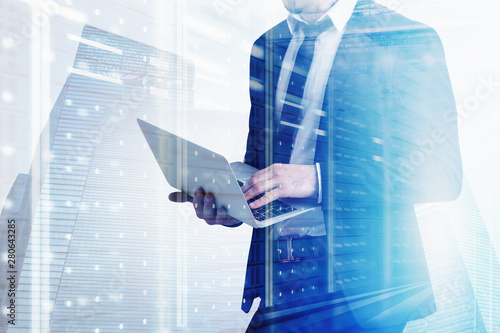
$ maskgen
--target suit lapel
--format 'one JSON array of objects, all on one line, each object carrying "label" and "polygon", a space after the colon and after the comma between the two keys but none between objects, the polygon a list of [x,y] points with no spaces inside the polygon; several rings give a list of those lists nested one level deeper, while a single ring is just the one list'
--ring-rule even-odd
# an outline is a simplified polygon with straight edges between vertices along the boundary
[{"label": "suit lapel", "polygon": [[[328,117],[322,117],[320,125],[320,129],[327,133],[335,128],[335,119],[339,110],[344,112],[344,95],[349,86],[349,79],[356,70],[365,50],[374,47],[374,42],[368,33],[372,32],[369,28],[374,20],[371,16],[370,10],[373,6],[372,1],[359,0],[351,17],[347,23],[334,60],[326,88],[323,109],[326,113]],[[325,154],[322,148],[318,146],[316,157],[317,162],[322,160],[321,154]],[[332,136],[332,132],[329,135],[318,138],[318,144],[325,144],[328,140],[328,136]]]},{"label": "suit lapel", "polygon": [[371,22],[372,18],[368,9],[372,5],[371,1],[364,1],[360,0],[356,6],[352,16],[347,23],[333,63],[328,82],[325,96],[329,99],[325,102],[329,104],[328,111],[333,111],[332,115],[334,116],[342,104],[342,97],[348,84],[349,78],[356,69],[357,65],[363,54],[363,50],[368,48],[374,44],[370,36],[369,37]]}]

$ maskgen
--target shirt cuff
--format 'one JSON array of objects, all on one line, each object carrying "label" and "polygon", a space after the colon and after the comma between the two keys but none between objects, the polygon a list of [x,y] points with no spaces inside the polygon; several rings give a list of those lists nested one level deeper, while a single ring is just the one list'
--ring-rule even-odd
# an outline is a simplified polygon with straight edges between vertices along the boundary
[{"label": "shirt cuff", "polygon": [[317,179],[318,183],[318,204],[321,204],[322,200],[322,196],[321,175],[320,165],[321,164],[317,163],[316,164]]}]

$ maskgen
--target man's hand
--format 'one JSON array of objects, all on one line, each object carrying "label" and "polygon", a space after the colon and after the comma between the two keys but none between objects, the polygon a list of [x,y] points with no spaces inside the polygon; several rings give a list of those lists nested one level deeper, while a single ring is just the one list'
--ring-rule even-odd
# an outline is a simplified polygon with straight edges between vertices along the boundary
[{"label": "man's hand", "polygon": [[235,227],[240,226],[242,222],[229,216],[224,208],[215,209],[215,197],[211,194],[206,194],[202,188],[198,188],[195,192],[193,197],[181,192],[174,192],[169,195],[169,200],[173,202],[183,203],[188,201],[193,203],[197,217],[204,220],[208,225],[223,225],[229,227]]},{"label": "man's hand", "polygon": [[270,202],[280,198],[304,198],[309,197],[317,193],[318,189],[318,183],[315,165],[304,165],[282,164],[277,163],[255,173],[241,188],[247,200],[248,200],[262,193],[267,193],[250,204],[250,208],[254,209],[262,206]]},{"label": "man's hand", "polygon": [[234,227],[238,226],[243,223],[229,216],[224,208],[216,209],[215,201],[215,197],[210,193],[206,193],[202,188],[198,188],[194,194],[193,200],[193,204],[197,217],[204,220],[207,224],[212,225],[223,225],[229,227]]}]

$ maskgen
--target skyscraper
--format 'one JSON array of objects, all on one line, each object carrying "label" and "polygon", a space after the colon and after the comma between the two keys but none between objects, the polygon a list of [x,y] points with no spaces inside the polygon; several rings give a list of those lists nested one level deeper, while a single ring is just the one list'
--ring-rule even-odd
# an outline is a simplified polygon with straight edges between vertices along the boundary
[{"label": "skyscraper", "polygon": [[[176,112],[183,114],[191,106],[193,73],[192,66],[172,54],[87,26],[79,39],[80,46],[70,75],[51,113],[50,119],[41,136],[30,174],[19,176],[8,199],[15,205],[3,214],[25,219],[17,243],[25,242],[26,246],[17,245],[18,258],[24,257],[24,265],[19,270],[16,300],[16,326],[10,326],[10,331],[29,329],[36,331],[48,328],[55,332],[99,331],[106,328],[156,330],[177,322],[174,318],[186,310],[179,305],[177,289],[185,287],[186,279],[177,281],[176,276],[167,273],[177,270],[179,254],[172,250],[178,242],[176,213],[166,211],[164,204],[168,189],[166,184],[158,185],[155,180],[160,173],[159,168],[149,160],[151,156],[136,122],[137,117],[159,123],[176,122]],[[33,211],[31,225],[29,215],[30,207]],[[170,232],[161,232],[166,227]],[[29,197],[32,188],[34,195]]]}]

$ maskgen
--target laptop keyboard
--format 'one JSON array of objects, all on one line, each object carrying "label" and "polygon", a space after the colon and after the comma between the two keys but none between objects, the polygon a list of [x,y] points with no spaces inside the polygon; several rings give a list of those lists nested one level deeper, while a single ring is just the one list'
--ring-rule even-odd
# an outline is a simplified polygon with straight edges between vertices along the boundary
[{"label": "laptop keyboard", "polygon": [[[278,199],[256,209],[251,209],[252,212],[255,219],[259,221],[263,221],[269,218],[274,217],[297,210],[297,209],[282,201]],[[247,201],[249,204],[254,201],[257,200],[265,194],[263,193]],[[245,183],[238,181],[240,188]]]}]

